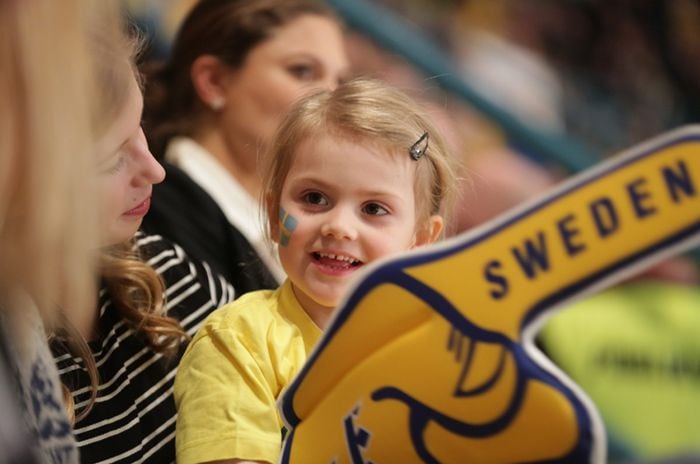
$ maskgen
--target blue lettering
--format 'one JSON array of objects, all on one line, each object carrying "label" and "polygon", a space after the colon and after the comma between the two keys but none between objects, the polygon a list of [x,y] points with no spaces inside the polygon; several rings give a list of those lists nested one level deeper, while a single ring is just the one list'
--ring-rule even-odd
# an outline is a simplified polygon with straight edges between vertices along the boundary
[{"label": "blue lettering", "polygon": [[536,275],[538,267],[545,271],[549,270],[549,263],[547,253],[544,233],[540,230],[537,237],[539,242],[536,244],[529,239],[524,242],[525,246],[523,251],[515,247],[511,249],[514,256],[529,279],[533,279]]},{"label": "blue lettering", "polygon": [[574,256],[587,248],[585,244],[573,242],[575,238],[580,235],[580,229],[571,224],[576,218],[573,214],[569,214],[557,222],[557,226],[565,246],[567,254],[570,256]]},{"label": "blue lettering", "polygon": [[671,167],[664,167],[661,171],[674,203],[678,203],[681,199],[679,190],[682,190],[686,196],[694,196],[696,192],[688,171],[687,167],[684,161],[678,161],[678,168],[679,172],[675,172]]},{"label": "blue lettering", "polygon": [[365,429],[361,427],[356,429],[354,422],[354,420],[359,413],[359,404],[344,419],[344,425],[345,437],[352,464],[369,464],[369,461],[365,462],[362,456],[362,450],[367,448],[369,442],[370,436],[369,432]]},{"label": "blue lettering", "polygon": [[503,267],[499,260],[493,260],[488,262],[484,268],[484,278],[489,282],[493,284],[495,288],[492,288],[489,292],[492,298],[497,300],[501,299],[507,295],[509,288],[508,280],[502,275],[495,272]]},{"label": "blue lettering", "polygon": [[606,237],[617,230],[619,226],[619,222],[616,210],[611,200],[607,197],[603,197],[589,204],[589,208],[592,214],[599,235],[602,239]]},{"label": "blue lettering", "polygon": [[648,204],[644,204],[651,196],[649,192],[642,189],[647,182],[646,178],[640,178],[626,185],[626,187],[634,208],[637,217],[641,219],[655,213],[657,209],[653,206]]}]

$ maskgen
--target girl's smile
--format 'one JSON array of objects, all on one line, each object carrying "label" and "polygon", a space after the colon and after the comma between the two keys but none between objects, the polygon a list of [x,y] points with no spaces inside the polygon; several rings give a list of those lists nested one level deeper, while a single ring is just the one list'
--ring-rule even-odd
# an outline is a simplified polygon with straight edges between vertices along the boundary
[{"label": "girl's smile", "polygon": [[316,265],[320,272],[330,275],[334,275],[338,276],[348,274],[353,272],[360,268],[364,263],[353,257],[341,253],[321,252],[311,252],[312,260]]}]

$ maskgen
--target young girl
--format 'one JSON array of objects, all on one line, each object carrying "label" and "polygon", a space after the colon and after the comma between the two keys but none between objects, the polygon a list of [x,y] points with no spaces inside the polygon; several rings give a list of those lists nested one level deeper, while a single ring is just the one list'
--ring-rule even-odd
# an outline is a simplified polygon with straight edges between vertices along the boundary
[{"label": "young girl", "polygon": [[280,453],[282,425],[276,409],[276,399],[299,371],[349,285],[363,267],[376,259],[434,242],[442,232],[445,201],[453,189],[454,177],[442,140],[414,102],[401,92],[374,81],[354,80],[332,91],[315,94],[296,105],[279,129],[267,159],[264,194],[270,237],[278,244],[281,263],[289,277],[279,290],[253,292],[214,312],[190,344],[176,378],[175,391],[178,414],[176,433],[177,461],[183,464],[227,459],[232,462],[276,462]]}]

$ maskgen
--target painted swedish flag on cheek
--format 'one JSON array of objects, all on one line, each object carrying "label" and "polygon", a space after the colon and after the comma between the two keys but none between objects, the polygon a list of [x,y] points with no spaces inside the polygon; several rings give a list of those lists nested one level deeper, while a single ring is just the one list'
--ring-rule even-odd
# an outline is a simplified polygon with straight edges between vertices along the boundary
[{"label": "painted swedish flag on cheek", "polygon": [[291,235],[298,225],[298,221],[292,216],[288,214],[284,208],[280,208],[279,217],[279,245],[285,247],[288,245]]},{"label": "painted swedish flag on cheek", "polygon": [[304,463],[394,463],[605,462],[604,430],[595,408],[579,388],[550,363],[531,343],[537,329],[555,307],[576,297],[608,286],[634,271],[697,244],[700,228],[700,128],[694,126],[651,141],[575,178],[543,198],[469,234],[431,248],[377,264],[353,290],[303,370],[280,401],[281,412],[290,429],[281,462]]}]

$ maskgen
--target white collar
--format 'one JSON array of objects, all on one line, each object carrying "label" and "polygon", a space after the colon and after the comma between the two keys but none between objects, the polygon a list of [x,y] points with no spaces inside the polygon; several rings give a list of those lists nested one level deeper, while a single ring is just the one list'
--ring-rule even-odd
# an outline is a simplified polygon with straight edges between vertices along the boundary
[{"label": "white collar", "polygon": [[259,202],[249,194],[218,160],[194,140],[187,137],[179,136],[172,139],[168,144],[164,158],[181,169],[209,194],[222,210],[230,223],[243,234],[279,282],[283,281],[286,276],[274,254],[270,251],[265,241],[264,229],[265,225],[261,218]]}]

